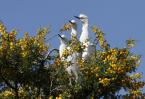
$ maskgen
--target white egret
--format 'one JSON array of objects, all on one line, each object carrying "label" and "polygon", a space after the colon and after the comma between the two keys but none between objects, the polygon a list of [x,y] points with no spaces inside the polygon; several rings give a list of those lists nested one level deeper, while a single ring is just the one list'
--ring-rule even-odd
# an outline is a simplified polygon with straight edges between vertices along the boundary
[{"label": "white egret", "polygon": [[[76,83],[78,80],[78,66],[76,62],[77,55],[75,54],[77,53],[73,53],[73,54],[68,56],[67,58],[63,58],[63,53],[66,48],[69,52],[71,49],[68,45],[67,41],[64,35],[60,36],[59,34],[61,44],[60,45],[59,50],[59,54],[62,61],[72,62],[71,63],[69,66],[65,66],[67,67],[66,70],[70,76],[73,76],[74,74]],[[70,86],[71,84],[71,77],[70,79]]]},{"label": "white egret", "polygon": [[63,55],[64,51],[67,47],[68,46],[66,37],[64,36],[66,35],[59,35],[58,33],[58,35],[60,38],[60,42],[59,51],[59,55],[61,59],[63,59]]},{"label": "white egret", "polygon": [[82,32],[80,38],[79,37],[80,42],[84,44],[84,43],[88,42],[89,38],[88,27],[89,26],[88,21],[88,17],[86,15],[82,14],[78,15],[80,16],[74,16],[81,21],[82,25]]},{"label": "white egret", "polygon": [[75,20],[70,20],[72,21],[69,21],[71,25],[71,39],[76,38],[77,38],[77,25]]},{"label": "white egret", "polygon": [[79,41],[80,39],[80,41],[85,47],[83,52],[82,53],[82,59],[85,60],[89,59],[89,58],[95,51],[95,45],[91,43],[90,43],[89,39],[90,41],[88,29],[89,24],[88,21],[88,17],[86,15],[82,14],[78,15],[80,16],[73,16],[75,17],[81,21],[82,25],[82,31]]}]

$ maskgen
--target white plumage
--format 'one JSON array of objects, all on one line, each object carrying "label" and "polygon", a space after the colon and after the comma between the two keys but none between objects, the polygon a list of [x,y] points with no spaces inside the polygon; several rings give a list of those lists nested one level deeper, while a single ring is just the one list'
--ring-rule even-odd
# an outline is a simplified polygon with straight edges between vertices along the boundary
[{"label": "white plumage", "polygon": [[77,17],[75,18],[77,18],[81,21],[82,25],[82,32],[80,36],[79,41],[84,44],[85,43],[89,40],[88,26],[88,17],[86,15],[82,14],[81,14]]},{"label": "white plumage", "polygon": [[[63,53],[66,48],[69,52],[70,51],[72,50],[70,46],[69,46],[67,41],[64,35],[60,36],[59,34],[60,39],[60,43],[61,43],[59,48],[59,52],[60,58],[64,61],[70,62],[72,63],[68,66],[65,67],[67,67],[66,70],[70,76],[74,75],[75,77],[75,81],[77,82],[79,78],[78,74],[79,72],[79,65],[77,63],[77,58],[80,56],[77,56],[81,54],[80,53],[76,52],[74,52],[66,58],[63,58]],[[95,49],[96,49],[94,44],[90,43],[89,38],[88,25],[89,27],[88,21],[88,17],[86,15],[82,14],[81,13],[78,17],[74,16],[77,18],[81,21],[82,25],[82,32],[80,36],[79,40],[82,44],[84,47],[85,45],[85,47],[82,53],[81,52],[82,59],[85,61],[89,59],[95,51]],[[72,41],[74,36],[75,37],[77,38],[77,28],[76,21],[74,20],[70,20],[72,21],[69,21],[71,25],[71,37]],[[71,84],[71,77],[70,79],[70,86]]]},{"label": "white plumage", "polygon": [[79,19],[81,21],[82,25],[82,33],[81,33],[79,41],[85,46],[84,51],[82,53],[82,59],[85,60],[89,59],[90,56],[94,53],[95,49],[95,45],[91,43],[90,43],[89,39],[90,40],[89,36],[88,27],[89,26],[88,21],[88,17],[86,15],[82,14],[81,14],[77,17],[78,16],[74,16]]},{"label": "white plumage", "polygon": [[89,59],[95,52],[95,45],[91,43],[88,43],[88,45],[86,45],[86,47],[83,52],[82,54],[82,58],[84,61]]},{"label": "white plumage", "polygon": [[[79,67],[77,63],[78,53],[77,52],[73,52],[69,57],[68,55],[67,61],[71,61],[71,65],[67,68],[66,69],[68,73],[70,76],[74,75],[75,77],[75,82],[77,82],[79,77],[78,75],[79,71]],[[71,25],[71,34],[70,32],[71,36],[72,41],[74,39],[72,38],[77,38],[77,25],[75,20],[70,20],[72,21],[69,21]],[[72,50],[69,46],[68,49],[69,50],[71,51]],[[70,86],[71,84],[71,77],[70,79]]]},{"label": "white plumage", "polygon": [[70,20],[72,21],[69,21],[71,25],[71,40],[73,37],[77,37],[77,25],[75,20]]},{"label": "white plumage", "polygon": [[[60,36],[59,34],[61,44],[60,45],[59,50],[59,54],[62,61],[72,62],[71,63],[69,66],[65,66],[67,67],[66,70],[70,76],[74,75],[75,76],[75,80],[77,83],[78,79],[78,70],[79,72],[78,68],[78,64],[76,62],[77,57],[77,53],[75,52],[71,55],[70,55],[66,58],[63,57],[63,53],[66,48],[69,52],[71,49],[68,45],[66,39],[64,35]],[[70,86],[71,84],[71,77],[70,79]]]},{"label": "white plumage", "polygon": [[63,59],[63,57],[62,57],[65,49],[66,49],[68,45],[66,39],[65,35],[61,35],[61,37],[59,34],[60,40],[59,53],[60,58]]}]

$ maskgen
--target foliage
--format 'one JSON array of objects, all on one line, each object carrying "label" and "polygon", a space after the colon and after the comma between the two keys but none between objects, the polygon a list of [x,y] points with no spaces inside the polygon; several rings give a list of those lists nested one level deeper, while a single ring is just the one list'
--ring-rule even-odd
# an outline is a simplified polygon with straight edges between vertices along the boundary
[{"label": "foliage", "polygon": [[[112,97],[116,97],[118,92],[123,88],[128,93],[130,97],[139,97],[143,96],[142,89],[145,83],[142,79],[142,73],[136,73],[137,68],[140,64],[140,55],[137,55],[129,50],[134,46],[135,42],[134,40],[126,40],[126,47],[122,48],[111,48],[107,41],[106,41],[104,37],[104,33],[99,29],[93,25],[92,31],[96,34],[96,45],[101,49],[96,49],[95,53],[88,59],[90,60],[84,61],[78,57],[77,62],[80,66],[79,81],[76,83],[74,80],[74,76],[72,76],[73,83],[70,87],[69,82],[70,77],[65,70],[67,62],[61,61],[58,55],[58,50],[54,49],[50,51],[46,43],[46,36],[49,31],[47,28],[42,28],[38,31],[36,36],[31,36],[26,32],[22,38],[16,38],[17,30],[13,30],[9,32],[6,31],[6,28],[2,22],[0,24],[0,81],[1,89],[0,87],[1,94],[0,92],[0,97],[15,97],[16,99],[21,98],[36,98],[38,99],[43,98],[47,98],[52,99],[54,96],[57,99],[65,99],[69,98],[72,99],[89,98]],[[66,57],[74,52],[81,53],[85,47],[74,37],[74,40],[70,40],[69,43],[72,49],[68,51],[68,50],[64,51],[64,56]],[[70,29],[70,25],[65,25],[61,30],[63,32]]]}]

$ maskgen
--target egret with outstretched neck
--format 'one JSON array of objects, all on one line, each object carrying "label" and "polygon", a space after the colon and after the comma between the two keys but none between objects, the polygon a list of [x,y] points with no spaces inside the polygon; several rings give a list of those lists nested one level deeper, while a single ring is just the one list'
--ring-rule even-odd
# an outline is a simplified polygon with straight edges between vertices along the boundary
[{"label": "egret with outstretched neck", "polygon": [[77,25],[75,20],[72,20],[68,22],[71,24],[71,39],[76,38],[77,38]]},{"label": "egret with outstretched neck", "polygon": [[[60,44],[61,42],[59,49],[59,54],[62,61],[72,62],[71,63],[71,64],[67,66],[64,67],[67,67],[66,70],[70,76],[73,76],[74,73],[75,78],[75,82],[79,81],[78,80],[78,66],[76,62],[77,55],[75,54],[77,53],[73,53],[72,55],[67,56],[67,58],[65,58],[63,57],[63,53],[65,49],[70,50],[72,49],[70,48],[64,35],[62,35],[62,36],[58,34],[58,35],[60,38]],[[70,79],[70,83],[68,84],[72,85],[71,81],[71,77]]]},{"label": "egret with outstretched neck", "polygon": [[60,42],[59,51],[59,55],[61,59],[63,59],[63,55],[64,51],[67,47],[68,46],[66,37],[64,36],[66,35],[59,35],[58,33],[58,35],[60,38]]},{"label": "egret with outstretched neck", "polygon": [[86,15],[82,14],[78,15],[80,16],[73,16],[76,18],[80,20],[82,24],[82,33],[81,33],[79,41],[85,46],[84,51],[82,53],[82,58],[84,61],[89,59],[94,52],[95,50],[95,45],[92,43],[90,43],[89,39],[90,41],[88,29],[89,24],[88,21],[88,17]]},{"label": "egret with outstretched neck", "polygon": [[82,14],[78,15],[80,16],[73,16],[76,18],[80,20],[82,24],[82,32],[80,36],[79,41],[84,44],[84,43],[88,42],[89,38],[88,25],[89,27],[88,21],[88,17],[86,15]]}]

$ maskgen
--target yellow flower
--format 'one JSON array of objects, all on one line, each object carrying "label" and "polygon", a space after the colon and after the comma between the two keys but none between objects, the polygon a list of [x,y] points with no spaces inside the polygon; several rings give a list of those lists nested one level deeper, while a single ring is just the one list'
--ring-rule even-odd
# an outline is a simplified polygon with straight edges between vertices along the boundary
[{"label": "yellow flower", "polygon": [[55,61],[55,63],[58,67],[61,63],[61,62],[60,58],[57,58]]},{"label": "yellow flower", "polygon": [[114,76],[111,80],[115,80]]},{"label": "yellow flower", "polygon": [[66,69],[69,65],[70,67],[71,62],[69,62],[65,61],[64,64],[64,65]]},{"label": "yellow flower", "polygon": [[28,51],[24,51],[21,53],[22,57],[26,57],[28,55]]},{"label": "yellow flower", "polygon": [[103,84],[103,86],[106,86],[110,84],[110,79],[108,78],[102,78],[104,79],[99,79],[99,83]]},{"label": "yellow flower", "polygon": [[13,49],[14,47],[14,43],[12,42],[10,42],[10,49]]},{"label": "yellow flower", "polygon": [[7,90],[3,92],[0,94],[4,97],[7,97],[15,95],[12,93],[12,91]]},{"label": "yellow flower", "polygon": [[129,90],[129,94],[130,93],[136,96],[140,96],[142,94],[140,90]]},{"label": "yellow flower", "polygon": [[81,68],[82,70],[85,64],[83,60],[79,58],[78,60],[77,58],[77,62]]},{"label": "yellow flower", "polygon": [[12,30],[9,34],[9,40],[11,41],[15,41],[16,40],[16,36],[17,32],[16,30]]},{"label": "yellow flower", "polygon": [[126,41],[128,49],[129,48],[131,48],[135,46],[135,40],[131,39],[130,39]]},{"label": "yellow flower", "polygon": [[93,25],[92,30],[95,34],[97,32],[97,28],[98,27],[94,26]]},{"label": "yellow flower", "polygon": [[6,33],[6,30],[5,32],[6,28],[2,22],[0,22],[0,34],[2,35]]},{"label": "yellow flower", "polygon": [[62,31],[67,31],[71,29],[71,24],[65,24],[62,29],[59,30],[61,31],[64,32]]},{"label": "yellow flower", "polygon": [[99,76],[97,73],[96,75],[97,79]]},{"label": "yellow flower", "polygon": [[50,96],[49,99],[53,99],[53,96]]},{"label": "yellow flower", "polygon": [[56,99],[63,99],[61,98],[63,97],[60,96],[56,97]]},{"label": "yellow flower", "polygon": [[69,52],[66,48],[63,52],[63,55],[61,56],[66,57],[71,54]]},{"label": "yellow flower", "polygon": [[142,77],[143,76],[139,73],[137,73],[136,72],[135,77],[141,79]]},{"label": "yellow flower", "polygon": [[110,68],[108,68],[105,73],[108,74],[114,74],[116,72],[114,71]]},{"label": "yellow flower", "polygon": [[114,68],[118,66],[115,64],[110,64],[112,68]]}]

